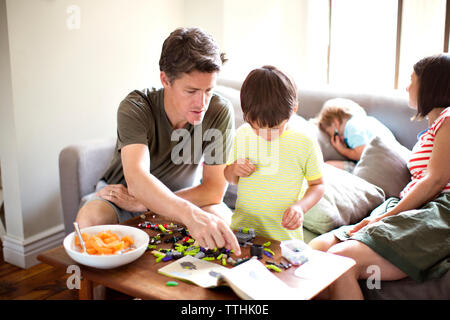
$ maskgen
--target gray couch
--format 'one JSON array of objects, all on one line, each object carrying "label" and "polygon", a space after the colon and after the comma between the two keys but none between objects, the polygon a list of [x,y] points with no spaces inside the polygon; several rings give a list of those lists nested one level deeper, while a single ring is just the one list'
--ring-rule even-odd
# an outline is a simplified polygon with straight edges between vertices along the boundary
[{"label": "gray couch", "polygon": [[[68,146],[61,151],[59,161],[61,194],[66,234],[73,230],[73,222],[83,197],[95,191],[95,185],[106,169],[112,157],[115,145],[115,139],[110,139],[86,141],[75,145]],[[298,114],[306,120],[315,117],[326,100],[337,97],[345,97],[355,101],[365,108],[368,114],[374,116],[388,127],[402,145],[411,150],[416,141],[416,134],[426,128],[426,122],[413,122],[409,120],[414,114],[414,110],[408,108],[406,97],[396,94],[386,94],[339,91],[328,89],[309,89],[300,87],[299,94],[299,105]],[[363,280],[360,284],[366,299],[450,299],[450,271],[442,278],[421,283],[417,283],[413,280],[408,278],[397,281],[381,281],[381,289],[374,289],[370,290]],[[235,109],[236,127],[243,123],[239,99],[239,90],[242,82],[220,79],[216,88],[217,92],[231,101]],[[329,143],[327,137],[321,136],[321,147],[325,160],[342,159]],[[230,186],[223,201],[233,208],[236,196],[236,186]],[[304,228],[305,240],[307,242],[319,234]],[[317,133],[318,137],[325,134],[318,129]]]}]

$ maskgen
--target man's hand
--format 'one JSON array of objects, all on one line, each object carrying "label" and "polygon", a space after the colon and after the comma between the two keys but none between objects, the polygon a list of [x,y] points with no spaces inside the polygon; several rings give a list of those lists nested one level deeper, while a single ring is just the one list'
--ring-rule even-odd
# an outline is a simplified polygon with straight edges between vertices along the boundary
[{"label": "man's hand", "polygon": [[293,205],[286,209],[283,216],[281,225],[285,228],[289,230],[295,230],[299,228],[302,224],[304,215],[303,210],[300,205],[296,203],[296,204]]},{"label": "man's hand", "polygon": [[233,251],[238,257],[241,253],[240,247],[236,238],[233,232],[228,226],[226,222],[221,218],[215,215],[206,212],[202,210],[195,210],[195,212],[191,212],[191,218],[183,221],[193,238],[197,241],[200,246],[211,249],[224,247]]},{"label": "man's hand", "polygon": [[114,184],[112,185],[108,185],[103,188],[99,191],[98,191],[96,195],[113,203],[122,209],[131,212],[143,212],[149,210],[143,205],[134,197],[128,193],[128,189],[121,184]]}]

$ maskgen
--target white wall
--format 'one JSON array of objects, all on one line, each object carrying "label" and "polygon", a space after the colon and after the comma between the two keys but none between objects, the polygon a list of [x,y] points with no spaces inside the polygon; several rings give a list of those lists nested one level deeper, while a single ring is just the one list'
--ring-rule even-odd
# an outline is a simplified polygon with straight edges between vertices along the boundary
[{"label": "white wall", "polygon": [[[67,145],[87,139],[115,136],[116,126],[116,110],[123,97],[133,89],[160,85],[158,63],[162,42],[172,30],[184,23],[184,0],[163,1],[155,0],[60,0],[56,1],[40,0],[0,0],[1,72],[1,121],[0,154],[5,200],[7,234],[2,242],[12,244],[5,255],[5,259],[21,251],[20,247],[62,230],[62,212],[59,193],[58,156],[61,149]],[[79,9],[79,21],[76,11],[67,11],[71,5],[76,5],[75,9]],[[17,265],[29,262],[11,261]]]}]

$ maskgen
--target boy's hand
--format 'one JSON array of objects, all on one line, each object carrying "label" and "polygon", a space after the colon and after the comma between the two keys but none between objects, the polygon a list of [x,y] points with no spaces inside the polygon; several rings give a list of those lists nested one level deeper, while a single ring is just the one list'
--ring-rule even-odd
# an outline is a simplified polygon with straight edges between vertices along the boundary
[{"label": "boy's hand", "polygon": [[251,163],[248,159],[239,159],[234,162],[234,163],[230,165],[232,172],[235,176],[242,177],[247,177],[251,175],[252,173],[256,171],[256,166]]},{"label": "boy's hand", "polygon": [[286,209],[283,216],[281,225],[285,228],[289,230],[294,230],[299,228],[302,224],[304,215],[303,210],[299,204],[295,204]]},{"label": "boy's hand", "polygon": [[338,152],[342,153],[343,151],[343,150],[347,149],[347,147],[343,140],[339,135],[334,135],[336,136],[331,137],[331,141],[330,141],[332,145]]}]

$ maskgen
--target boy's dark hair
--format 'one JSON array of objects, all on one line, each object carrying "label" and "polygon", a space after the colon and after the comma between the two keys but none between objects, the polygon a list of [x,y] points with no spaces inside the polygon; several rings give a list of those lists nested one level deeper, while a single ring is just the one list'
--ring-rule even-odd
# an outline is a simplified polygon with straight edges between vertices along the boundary
[{"label": "boy's dark hair", "polygon": [[261,68],[255,69],[249,73],[241,87],[240,97],[244,120],[250,123],[254,123],[263,128],[267,127],[272,128],[278,125],[283,121],[290,118],[294,108],[298,105],[297,96],[297,88],[295,82],[287,75],[275,67],[270,65],[266,65]]},{"label": "boy's dark hair", "polygon": [[442,107],[444,108],[450,106],[450,55],[446,54],[439,54],[424,58],[417,62],[414,66],[414,71],[418,79],[417,110],[416,118],[420,119],[425,118],[428,113],[433,109]]},{"label": "boy's dark hair", "polygon": [[202,72],[212,73],[220,70],[222,66],[227,60],[224,53],[220,53],[219,48],[215,40],[208,34],[199,28],[194,27],[190,28],[179,28],[172,32],[167,39],[163,42],[162,50],[159,62],[160,67],[160,71],[164,71],[172,82],[178,78],[183,73],[189,73],[195,70]]}]

